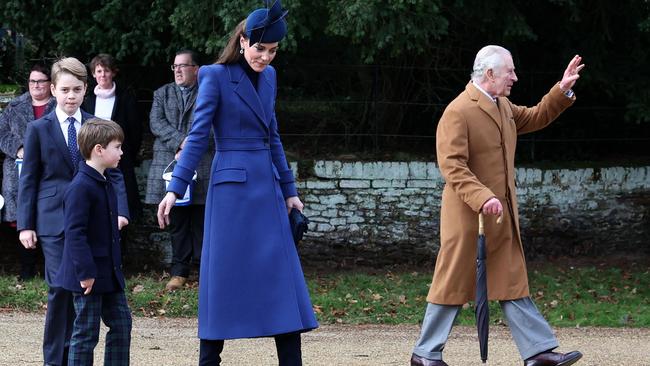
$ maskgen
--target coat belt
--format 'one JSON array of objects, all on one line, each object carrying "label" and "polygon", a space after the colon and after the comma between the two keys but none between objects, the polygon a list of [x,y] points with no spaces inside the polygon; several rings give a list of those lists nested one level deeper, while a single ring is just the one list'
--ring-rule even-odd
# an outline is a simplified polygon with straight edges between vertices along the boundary
[{"label": "coat belt", "polygon": [[269,150],[270,148],[269,137],[244,137],[240,138],[216,138],[216,150],[219,151],[246,150]]}]

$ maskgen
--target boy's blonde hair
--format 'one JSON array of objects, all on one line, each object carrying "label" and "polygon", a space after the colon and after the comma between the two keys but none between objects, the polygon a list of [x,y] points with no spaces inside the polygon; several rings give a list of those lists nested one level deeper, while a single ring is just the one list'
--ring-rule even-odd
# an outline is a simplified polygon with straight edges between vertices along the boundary
[{"label": "boy's blonde hair", "polygon": [[77,59],[73,57],[66,57],[59,60],[53,64],[51,71],[51,79],[52,85],[56,86],[58,78],[62,73],[67,73],[73,76],[87,85],[87,70],[84,64]]},{"label": "boy's blonde hair", "polygon": [[124,141],[124,135],[121,127],[115,122],[98,118],[92,118],[81,125],[77,139],[81,155],[86,160],[90,159],[93,148],[97,145],[99,145],[105,148],[107,147],[109,143],[116,140],[120,142]]}]

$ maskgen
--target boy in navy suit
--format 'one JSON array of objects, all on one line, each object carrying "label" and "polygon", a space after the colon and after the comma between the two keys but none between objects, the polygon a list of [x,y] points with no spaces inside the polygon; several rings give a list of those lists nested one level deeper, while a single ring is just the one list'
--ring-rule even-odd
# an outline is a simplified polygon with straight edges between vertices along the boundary
[{"label": "boy in navy suit", "polygon": [[132,319],[124,291],[125,283],[121,268],[120,237],[117,218],[117,198],[110,177],[105,175],[107,169],[117,167],[122,154],[121,146],[124,136],[120,126],[115,122],[92,118],[82,125],[78,137],[79,150],[85,161],[79,164],[78,172],[66,190],[64,198],[65,245],[57,279],[63,288],[72,292],[76,316],[70,343],[68,365],[93,365],[93,351],[99,339],[100,321],[104,322],[109,328],[106,338],[104,365],[128,365]]},{"label": "boy in navy suit", "polygon": [[[63,288],[55,279],[60,265],[64,246],[63,199],[65,190],[77,172],[80,158],[77,142],[77,132],[85,121],[92,117],[80,109],[86,89],[87,81],[87,71],[85,66],[75,58],[64,58],[53,64],[51,72],[51,91],[57,102],[56,110],[27,125],[23,149],[24,159],[18,188],[17,228],[21,242],[26,249],[35,249],[38,243],[43,251],[45,262],[45,279],[49,287],[43,346],[43,356],[45,365],[65,366],[74,317],[74,311],[71,293]],[[128,207],[122,174],[118,169],[109,169],[108,173],[114,182],[118,197],[118,224],[120,228],[128,223]]]}]

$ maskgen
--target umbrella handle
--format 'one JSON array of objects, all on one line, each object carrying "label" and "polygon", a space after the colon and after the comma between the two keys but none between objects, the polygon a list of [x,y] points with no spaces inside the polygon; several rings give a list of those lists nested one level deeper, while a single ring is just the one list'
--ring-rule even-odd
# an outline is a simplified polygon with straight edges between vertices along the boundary
[{"label": "umbrella handle", "polygon": [[[479,214],[479,227],[478,232],[479,230],[479,235],[484,235],[484,219],[483,214],[481,211]],[[496,222],[497,224],[501,224],[503,220],[503,213],[502,213],[497,217]]]}]

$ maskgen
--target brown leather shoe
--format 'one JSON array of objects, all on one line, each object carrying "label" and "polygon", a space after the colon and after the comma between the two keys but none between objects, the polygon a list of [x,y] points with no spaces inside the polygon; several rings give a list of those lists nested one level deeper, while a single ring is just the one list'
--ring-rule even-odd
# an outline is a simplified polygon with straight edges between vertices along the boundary
[{"label": "brown leather shoe", "polygon": [[419,355],[412,354],[411,362],[411,366],[448,366],[448,364],[441,360],[432,360],[418,356]]},{"label": "brown leather shoe", "polygon": [[578,361],[583,355],[577,351],[573,351],[565,354],[553,352],[547,352],[541,353],[528,359],[524,361],[524,366],[566,366],[571,365]]},{"label": "brown leather shoe", "polygon": [[187,278],[179,276],[172,276],[168,283],[167,283],[165,287],[167,291],[173,291],[183,287],[187,280]]}]

